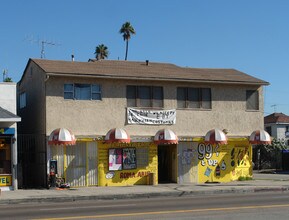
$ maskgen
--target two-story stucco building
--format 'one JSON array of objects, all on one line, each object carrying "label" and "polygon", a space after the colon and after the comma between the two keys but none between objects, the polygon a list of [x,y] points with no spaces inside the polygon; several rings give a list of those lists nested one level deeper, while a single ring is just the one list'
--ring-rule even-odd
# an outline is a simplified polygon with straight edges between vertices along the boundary
[{"label": "two-story stucco building", "polygon": [[[104,60],[84,62],[44,60],[30,58],[18,86],[19,100],[19,115],[23,118],[18,130],[22,140],[19,150],[23,152],[22,165],[24,185],[46,185],[46,177],[50,172],[50,165],[57,161],[56,173],[72,186],[113,185],[126,185],[168,182],[187,183],[218,181],[222,182],[236,180],[239,176],[252,176],[252,150],[248,138],[253,131],[263,129],[263,86],[268,85],[267,82],[233,69],[217,69],[185,68],[165,63],[120,61]],[[58,134],[57,128],[66,128],[76,137],[76,145],[67,145],[53,140]],[[205,141],[205,135],[213,129],[221,134],[217,137],[208,134],[208,138],[213,137],[212,141]],[[224,136],[225,140],[216,140]],[[119,128],[110,132],[114,128]]]},{"label": "two-story stucco building", "polygon": [[0,85],[0,190],[17,190],[18,186],[17,167],[17,122],[21,122],[21,118],[16,115],[16,83],[8,82],[2,82]]}]

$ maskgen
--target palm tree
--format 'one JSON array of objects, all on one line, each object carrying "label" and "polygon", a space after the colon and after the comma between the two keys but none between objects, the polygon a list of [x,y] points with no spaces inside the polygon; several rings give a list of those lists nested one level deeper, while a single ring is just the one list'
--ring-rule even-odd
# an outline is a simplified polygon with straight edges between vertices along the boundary
[{"label": "palm tree", "polygon": [[133,27],[130,23],[131,22],[125,22],[122,26],[119,32],[119,33],[123,35],[124,42],[125,40],[126,42],[126,47],[125,60],[127,60],[128,48],[128,42],[130,39],[132,34],[136,34],[136,33]]},{"label": "palm tree", "polygon": [[108,47],[103,44],[101,44],[97,46],[95,50],[95,58],[98,60],[107,58],[109,53],[108,51]]}]

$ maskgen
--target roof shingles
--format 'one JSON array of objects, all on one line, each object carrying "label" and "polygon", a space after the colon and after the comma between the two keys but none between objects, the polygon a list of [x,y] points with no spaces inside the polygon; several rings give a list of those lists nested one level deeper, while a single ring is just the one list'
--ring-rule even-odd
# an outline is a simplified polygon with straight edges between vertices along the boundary
[{"label": "roof shingles", "polygon": [[234,69],[218,69],[196,68],[180,67],[173,64],[149,62],[147,66],[145,62],[120,61],[114,60],[104,60],[89,62],[56,61],[55,60],[35,59],[30,59],[34,62],[45,72],[49,74],[72,75],[87,75],[112,78],[111,77],[119,78],[136,79],[163,80],[182,81],[189,81],[212,82],[219,83],[233,83],[259,85],[268,85],[269,83],[260,79],[256,78]]},{"label": "roof shingles", "polygon": [[281,123],[289,123],[289,116],[286,115],[282,113],[274,113],[269,115],[265,117],[264,118],[264,122],[265,124],[276,123],[274,124]]}]

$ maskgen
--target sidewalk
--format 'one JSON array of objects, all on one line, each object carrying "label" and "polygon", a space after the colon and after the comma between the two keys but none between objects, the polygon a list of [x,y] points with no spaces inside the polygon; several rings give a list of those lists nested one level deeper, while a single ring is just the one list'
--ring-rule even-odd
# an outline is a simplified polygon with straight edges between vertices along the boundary
[{"label": "sidewalk", "polygon": [[194,184],[161,184],[153,186],[145,185],[141,185],[118,187],[93,187],[73,188],[60,190],[58,189],[35,189],[11,191],[7,191],[1,192],[0,199],[0,204],[32,203],[35,202],[62,202],[64,201],[114,199],[137,198],[145,198],[163,196],[178,196],[226,193],[252,193],[276,191],[289,191],[289,174],[254,173],[253,180],[245,181],[237,181],[226,183],[216,183]]}]

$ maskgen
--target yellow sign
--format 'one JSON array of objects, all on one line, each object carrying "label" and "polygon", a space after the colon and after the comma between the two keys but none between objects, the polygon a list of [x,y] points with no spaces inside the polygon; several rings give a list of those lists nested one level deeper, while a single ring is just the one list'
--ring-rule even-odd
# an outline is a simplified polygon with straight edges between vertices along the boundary
[{"label": "yellow sign", "polygon": [[3,186],[11,186],[12,184],[12,177],[10,176],[0,176],[0,187]]},{"label": "yellow sign", "polygon": [[199,178],[199,183],[210,182],[228,182],[236,180],[241,177],[252,177],[252,147],[245,143],[240,145],[232,142],[227,145],[215,145],[200,143],[197,148],[199,164],[198,168]]}]

